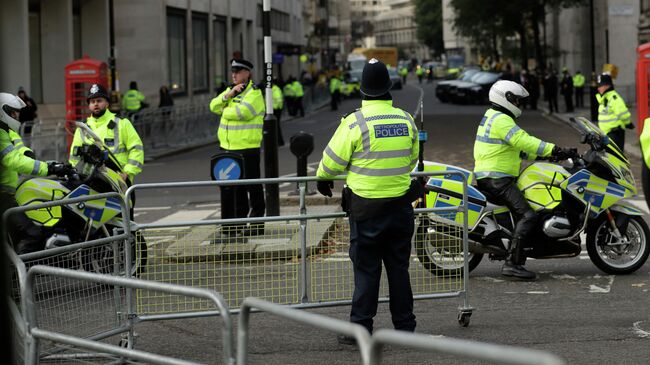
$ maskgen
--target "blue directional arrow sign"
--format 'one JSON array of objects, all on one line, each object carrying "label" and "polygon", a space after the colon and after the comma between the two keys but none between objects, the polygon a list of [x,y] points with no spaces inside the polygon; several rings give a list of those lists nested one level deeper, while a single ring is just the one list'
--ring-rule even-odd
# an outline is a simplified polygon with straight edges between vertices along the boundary
[{"label": "blue directional arrow sign", "polygon": [[213,171],[213,178],[216,180],[238,180],[241,176],[241,169],[240,165],[238,161],[232,158],[227,157],[219,160],[214,164]]}]

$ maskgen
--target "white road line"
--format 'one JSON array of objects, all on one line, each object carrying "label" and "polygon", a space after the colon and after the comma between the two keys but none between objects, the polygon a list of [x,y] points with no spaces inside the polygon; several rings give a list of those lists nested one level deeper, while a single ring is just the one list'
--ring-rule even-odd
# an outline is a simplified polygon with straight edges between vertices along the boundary
[{"label": "white road line", "polygon": [[179,221],[189,221],[204,220],[209,218],[218,212],[213,209],[207,210],[184,210],[178,211],[174,213],[164,217],[152,223],[167,223]]},{"label": "white road line", "polygon": [[221,206],[221,204],[219,203],[208,203],[206,204],[200,204],[194,205],[194,207],[199,208],[212,208],[212,207],[216,208]]},{"label": "white road line", "polygon": [[173,208],[170,206],[163,206],[159,207],[135,207],[134,210],[135,212],[144,211],[149,211],[166,210],[170,210]]}]

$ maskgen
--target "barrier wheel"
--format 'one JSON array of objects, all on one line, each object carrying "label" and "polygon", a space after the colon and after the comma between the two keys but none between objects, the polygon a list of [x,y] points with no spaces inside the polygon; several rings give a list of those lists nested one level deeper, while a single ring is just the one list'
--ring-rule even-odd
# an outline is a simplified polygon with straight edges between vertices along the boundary
[{"label": "barrier wheel", "polygon": [[471,312],[461,311],[458,315],[458,322],[461,327],[468,327],[470,323]]}]

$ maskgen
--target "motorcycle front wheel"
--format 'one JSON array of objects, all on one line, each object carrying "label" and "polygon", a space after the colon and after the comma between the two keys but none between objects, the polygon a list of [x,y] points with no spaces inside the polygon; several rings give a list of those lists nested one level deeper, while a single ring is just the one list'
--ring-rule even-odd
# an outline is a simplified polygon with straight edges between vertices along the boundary
[{"label": "motorcycle front wheel", "polygon": [[629,239],[622,242],[613,235],[610,225],[605,215],[604,213],[588,227],[586,247],[591,261],[600,269],[606,273],[615,275],[632,273],[640,268],[646,261],[650,253],[650,246],[647,241],[650,236],[650,230],[642,217],[638,216],[631,216],[625,232],[620,233]]},{"label": "motorcycle front wheel", "polygon": [[[115,274],[123,276],[125,272],[124,270],[125,266],[124,261],[125,256],[123,244],[118,244],[118,251],[116,256],[114,253],[113,245],[109,244],[95,247],[81,257],[85,271],[103,274]],[[147,246],[144,238],[139,234],[134,242],[130,240],[126,246],[130,247],[131,259],[130,276],[135,277],[139,277],[144,271],[147,261]],[[115,265],[117,263],[117,272]]]},{"label": "motorcycle front wheel", "polygon": [[[462,275],[464,264],[462,241],[462,231],[456,227],[426,219],[421,219],[416,231],[415,240],[416,256],[426,270],[430,271],[434,275],[442,277],[457,277]],[[468,258],[468,268],[470,272],[477,267],[483,258],[483,254],[473,253],[469,252],[467,256]]]}]

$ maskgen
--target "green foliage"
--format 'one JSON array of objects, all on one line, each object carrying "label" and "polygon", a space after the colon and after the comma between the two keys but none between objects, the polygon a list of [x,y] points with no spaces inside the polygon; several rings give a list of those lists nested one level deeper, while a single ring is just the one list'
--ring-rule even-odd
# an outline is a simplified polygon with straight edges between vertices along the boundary
[{"label": "green foliage", "polygon": [[444,47],[442,27],[442,0],[413,0],[415,7],[414,13],[417,30],[417,38],[434,52],[435,55],[441,55],[444,51]]}]

